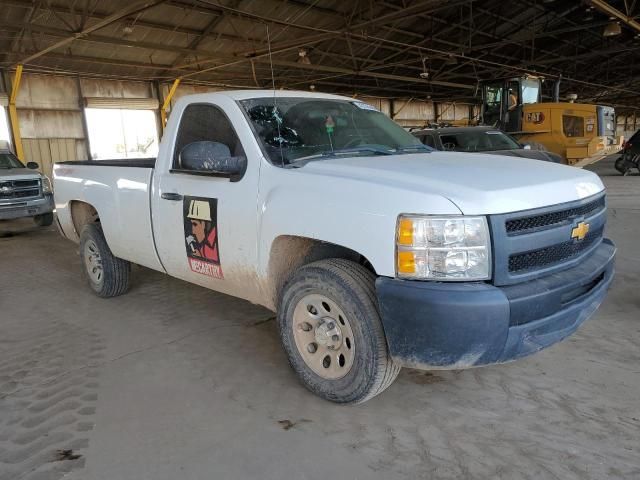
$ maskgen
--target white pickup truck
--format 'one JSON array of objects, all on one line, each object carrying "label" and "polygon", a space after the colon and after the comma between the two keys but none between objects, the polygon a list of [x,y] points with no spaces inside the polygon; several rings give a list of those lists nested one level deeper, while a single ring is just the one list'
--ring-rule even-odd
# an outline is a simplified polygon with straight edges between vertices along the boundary
[{"label": "white pickup truck", "polygon": [[156,159],[57,163],[54,180],[57,214],[62,235],[80,244],[80,253],[88,283],[99,296],[110,297],[127,292],[131,262],[262,305],[277,312],[278,329],[291,365],[306,387],[322,397],[338,403],[360,403],[390,386],[402,366],[424,369],[458,369],[509,361],[538,351],[570,335],[598,308],[613,278],[615,246],[603,236],[606,218],[605,192],[598,176],[576,168],[525,159],[515,163],[508,157],[433,151],[370,105],[350,98],[305,92],[239,91],[182,97],[175,105]]}]

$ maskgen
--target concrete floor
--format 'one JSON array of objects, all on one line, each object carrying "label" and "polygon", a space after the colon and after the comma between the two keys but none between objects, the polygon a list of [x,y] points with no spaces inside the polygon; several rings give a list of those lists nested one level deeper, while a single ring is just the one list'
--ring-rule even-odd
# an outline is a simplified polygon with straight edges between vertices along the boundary
[{"label": "concrete floor", "polygon": [[0,480],[56,480],[66,474],[69,480],[308,479],[485,479],[583,479],[640,478],[640,259],[640,176],[622,177],[613,171],[610,160],[594,165],[609,188],[609,234],[619,246],[618,274],[608,298],[595,317],[570,339],[539,354],[512,364],[464,371],[428,373],[404,370],[391,389],[363,406],[339,407],[316,398],[296,382],[279,345],[272,313],[239,300],[202,289],[144,269],[136,269],[134,287],[128,295],[107,301],[93,296],[82,281],[76,247],[49,229],[34,229],[29,222],[0,222],[5,237],[0,239]]}]

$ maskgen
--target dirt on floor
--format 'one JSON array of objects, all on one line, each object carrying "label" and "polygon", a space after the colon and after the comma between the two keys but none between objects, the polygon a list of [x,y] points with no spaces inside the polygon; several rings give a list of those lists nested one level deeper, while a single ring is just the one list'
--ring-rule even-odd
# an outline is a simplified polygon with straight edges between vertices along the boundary
[{"label": "dirt on floor", "polygon": [[609,235],[618,245],[617,277],[608,297],[593,319],[567,340],[536,355],[510,364],[462,371],[430,372],[403,370],[391,389],[362,406],[341,407],[314,397],[297,382],[280,347],[271,311],[140,268],[134,269],[134,286],[129,294],[111,300],[96,298],[82,282],[77,246],[59,237],[54,228],[37,229],[28,221],[0,222],[0,293],[0,480],[69,480],[304,479],[640,479],[640,341],[640,175],[620,176],[607,160],[590,167],[602,175],[609,191]]}]

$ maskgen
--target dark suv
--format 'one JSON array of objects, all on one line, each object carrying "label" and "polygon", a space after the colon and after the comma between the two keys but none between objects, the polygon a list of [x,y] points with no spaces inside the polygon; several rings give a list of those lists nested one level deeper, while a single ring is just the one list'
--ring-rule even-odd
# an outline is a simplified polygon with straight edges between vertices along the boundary
[{"label": "dark suv", "polygon": [[624,143],[621,156],[615,161],[615,168],[624,175],[630,173],[631,169],[636,168],[640,173],[640,130],[638,130]]},{"label": "dark suv", "polygon": [[521,157],[560,163],[566,163],[562,157],[556,153],[534,149],[527,145],[522,145],[509,135],[494,127],[482,126],[475,126],[471,127],[449,127],[411,131],[413,135],[417,137],[426,145],[438,150],[477,153],[485,153]]}]

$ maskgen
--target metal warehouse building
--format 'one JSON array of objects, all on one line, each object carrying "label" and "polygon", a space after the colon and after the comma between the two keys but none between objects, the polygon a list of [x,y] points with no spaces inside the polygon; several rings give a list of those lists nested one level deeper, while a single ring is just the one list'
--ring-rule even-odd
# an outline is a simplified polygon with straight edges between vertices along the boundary
[{"label": "metal warehouse building", "polygon": [[636,282],[640,280],[640,3],[635,0],[128,0],[0,0],[0,480],[261,479],[640,479],[640,311]]}]

